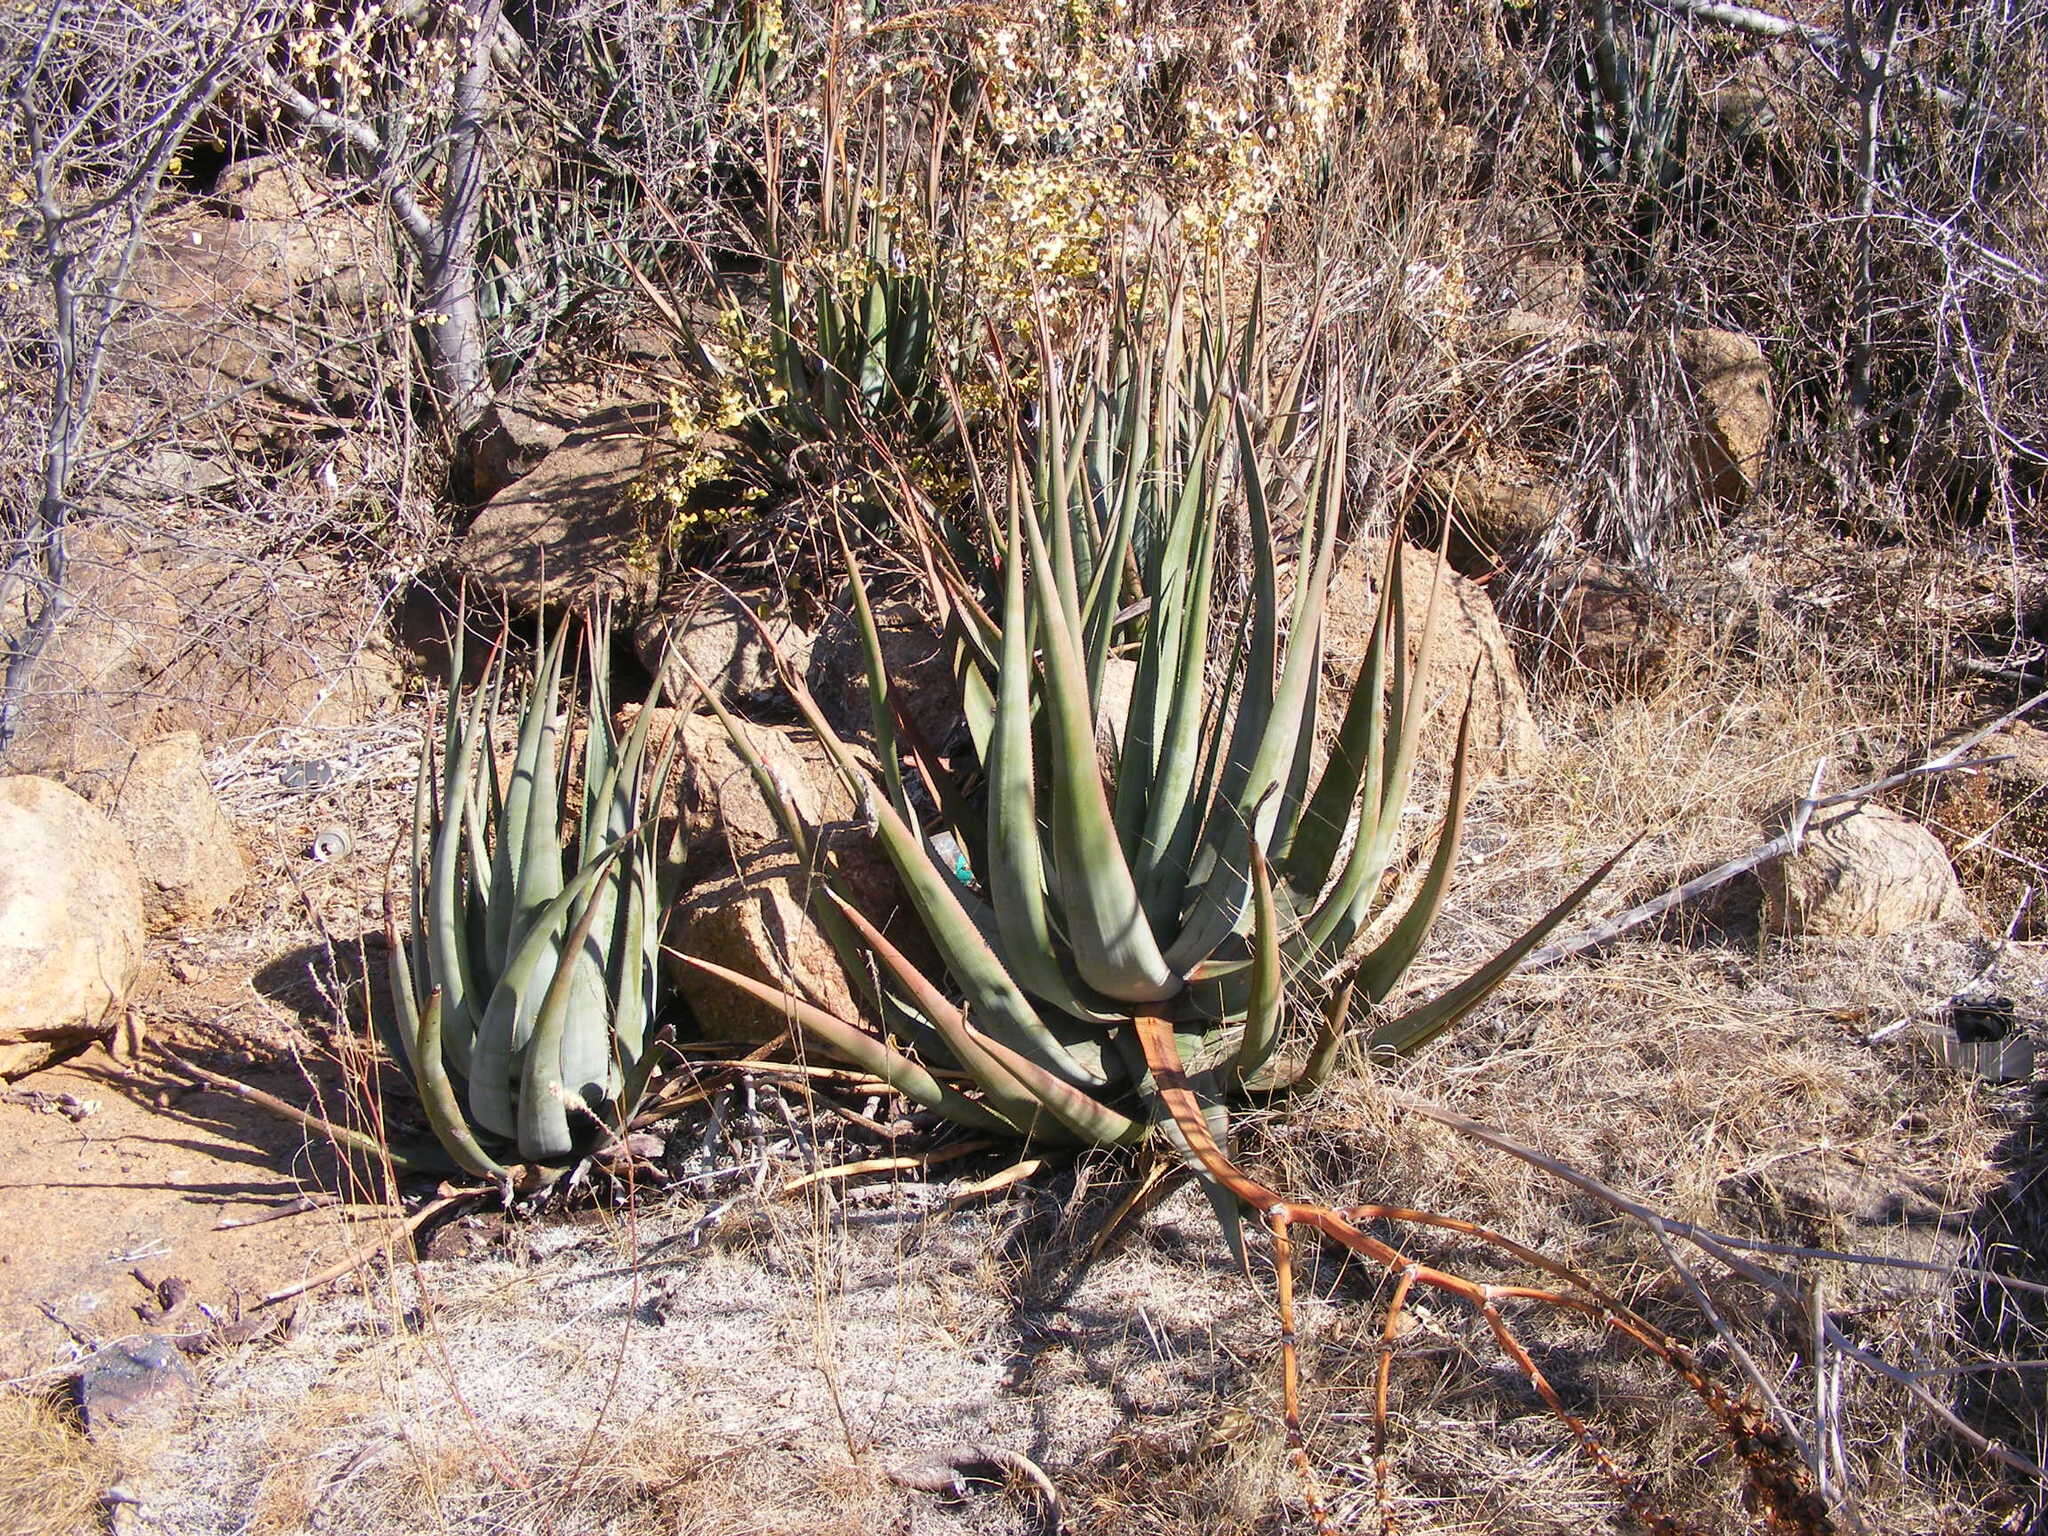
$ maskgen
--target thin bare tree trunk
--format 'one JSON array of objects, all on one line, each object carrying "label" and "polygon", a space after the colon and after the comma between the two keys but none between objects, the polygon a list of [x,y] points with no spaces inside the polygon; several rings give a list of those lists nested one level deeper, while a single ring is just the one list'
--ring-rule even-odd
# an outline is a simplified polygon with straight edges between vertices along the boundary
[{"label": "thin bare tree trunk", "polygon": [[1876,195],[1879,166],[1882,101],[1902,10],[1902,0],[1883,0],[1868,34],[1859,5],[1852,3],[1844,10],[1843,84],[1854,93],[1858,109],[1859,129],[1857,164],[1859,221],[1856,236],[1855,306],[1846,364],[1845,397],[1851,421],[1860,422],[1867,416],[1872,394],[1872,368],[1876,337],[1874,252]]},{"label": "thin bare tree trunk", "polygon": [[486,120],[494,71],[492,55],[502,16],[502,0],[466,0],[449,11],[462,19],[466,63],[456,82],[445,142],[441,193],[437,212],[428,214],[396,148],[368,122],[326,108],[265,66],[262,83],[306,126],[341,138],[367,156],[387,189],[390,207],[420,266],[425,344],[437,399],[446,421],[459,433],[474,425],[491,401],[487,349],[478,291],[477,253],[486,160]]},{"label": "thin bare tree trunk", "polygon": [[457,83],[436,236],[429,250],[421,250],[429,305],[434,315],[429,351],[435,382],[445,412],[458,431],[473,426],[490,402],[491,390],[477,284],[477,244],[484,182],[485,116],[492,75],[491,44],[501,16],[502,0],[469,0],[466,12],[471,22],[469,61]]}]

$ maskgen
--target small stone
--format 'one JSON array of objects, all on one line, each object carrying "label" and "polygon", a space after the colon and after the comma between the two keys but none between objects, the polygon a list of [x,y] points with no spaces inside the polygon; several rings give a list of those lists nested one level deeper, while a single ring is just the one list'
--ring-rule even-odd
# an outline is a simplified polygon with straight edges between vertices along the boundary
[{"label": "small stone", "polygon": [[1835,937],[1880,937],[1923,924],[1969,917],[1953,867],[1940,843],[1926,828],[1874,802],[1860,802],[1824,809],[1812,818],[1798,852],[1770,861],[1759,870],[1770,930],[1790,936]]},{"label": "small stone", "polygon": [[108,1428],[148,1422],[162,1424],[181,1420],[190,1410],[198,1386],[194,1374],[174,1343],[161,1335],[142,1335],[106,1345],[80,1366],[77,1387],[79,1402],[87,1433],[95,1435]]}]

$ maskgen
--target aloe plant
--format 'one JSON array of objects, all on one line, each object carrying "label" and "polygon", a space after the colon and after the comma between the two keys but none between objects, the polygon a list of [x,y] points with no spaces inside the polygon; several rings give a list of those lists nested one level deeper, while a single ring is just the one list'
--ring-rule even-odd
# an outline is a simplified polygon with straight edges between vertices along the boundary
[{"label": "aloe plant", "polygon": [[460,1167],[478,1176],[505,1177],[510,1163],[555,1164],[626,1124],[654,1064],[648,1041],[663,1001],[657,937],[664,896],[644,806],[668,766],[648,764],[649,707],[621,738],[612,723],[603,620],[595,617],[585,631],[585,731],[579,766],[569,763],[575,699],[563,699],[567,623],[544,649],[516,711],[510,762],[500,761],[497,729],[508,686],[503,645],[494,648],[481,684],[464,691],[460,638],[454,643],[440,752],[423,754],[415,801],[405,933],[386,899],[392,1001],[388,1045],[411,1079],[441,1145]]},{"label": "aloe plant", "polygon": [[[1325,373],[1322,420],[1310,422],[1302,367],[1277,389],[1259,389],[1255,329],[1228,348],[1206,327],[1183,349],[1177,319],[1157,349],[1107,337],[1085,367],[1048,367],[1030,464],[1015,444],[998,547],[1002,588],[981,603],[927,546],[925,564],[953,609],[965,670],[987,707],[969,713],[988,783],[981,814],[889,703],[878,637],[851,544],[840,546],[865,636],[880,775],[871,777],[787,668],[791,696],[862,804],[947,972],[928,975],[824,882],[820,925],[871,988],[874,1022],[841,1018],[781,990],[697,958],[689,963],[779,1007],[817,1043],[956,1122],[1058,1144],[1132,1144],[1158,1132],[1200,1180],[1241,1263],[1246,1208],[1271,1232],[1287,1443],[1317,1529],[1330,1529],[1301,1427],[1293,1313],[1292,1230],[1304,1226],[1392,1277],[1384,1334],[1391,1341],[1416,1286],[1473,1311],[1590,1463],[1611,1479],[1646,1525],[1665,1523],[1544,1375],[1504,1312],[1509,1304],[1590,1316],[1666,1365],[1744,1451],[1757,1482],[1798,1488],[1791,1451],[1754,1434],[1762,1414],[1703,1377],[1687,1349],[1580,1272],[1473,1223],[1386,1203],[1344,1211],[1293,1199],[1245,1173],[1225,1151],[1234,1098],[1315,1085],[1332,1070],[1360,1003],[1368,1052],[1411,1052],[1449,1028],[1497,987],[1614,866],[1608,861],[1519,938],[1440,995],[1401,1009],[1388,1007],[1446,899],[1469,785],[1469,703],[1458,736],[1444,817],[1397,899],[1386,899],[1423,721],[1434,595],[1425,603],[1415,658],[1398,542],[1389,551],[1367,654],[1326,756],[1315,742],[1325,619],[1350,429],[1336,367]],[[1441,1267],[1368,1230],[1367,1223],[1447,1229],[1540,1272],[1532,1283],[1502,1287]],[[1097,739],[1107,659],[1120,644],[1136,649],[1131,717],[1114,752]],[[733,741],[805,863],[815,868],[823,845],[734,728]],[[1241,501],[1252,570],[1240,610],[1221,600],[1221,549]],[[898,750],[904,746],[968,869],[940,854],[914,810]],[[1382,1354],[1374,1414],[1377,1465],[1384,1467],[1390,1352]],[[1287,587],[1277,526],[1279,504],[1301,518]],[[1284,472],[1307,444],[1299,477]]]},{"label": "aloe plant", "polygon": [[[1140,1021],[1165,1021],[1212,1137],[1223,1140],[1234,1096],[1316,1084],[1333,1068],[1356,1001],[1368,1012],[1367,1050],[1412,1051],[1465,1015],[1572,909],[1591,881],[1457,987],[1405,1011],[1380,1014],[1425,940],[1449,886],[1470,777],[1461,729],[1444,818],[1405,905],[1382,911],[1428,702],[1421,687],[1434,626],[1423,616],[1419,657],[1410,662],[1411,601],[1391,547],[1369,649],[1327,760],[1315,771],[1325,618],[1351,427],[1338,390],[1312,433],[1302,410],[1304,368],[1255,400],[1258,333],[1182,324],[1175,305],[1157,345],[1113,328],[1074,369],[1048,354],[1032,450],[1014,444],[1003,525],[993,529],[1002,585],[984,604],[949,580],[964,658],[971,724],[987,776],[986,812],[974,812],[914,739],[907,746],[972,874],[935,859],[899,768],[899,743],[858,562],[843,548],[867,645],[882,782],[872,781],[793,677],[796,702],[857,795],[945,967],[950,986],[922,972],[852,907],[830,908],[834,929],[855,934],[877,961],[879,1033],[701,961],[690,962],[787,1007],[798,1024],[940,1112],[1052,1142],[1130,1143],[1158,1128],[1179,1146],[1192,1144],[1157,1091],[1159,1073],[1179,1066],[1145,1050]],[[1121,745],[1107,762],[1097,739],[1107,665],[1137,611],[1134,700]],[[1219,591],[1220,546],[1240,505],[1252,569],[1242,610],[1227,615]],[[1293,1027],[1289,998],[1308,991],[1329,999],[1304,1029]],[[801,846],[812,836],[764,774],[756,776]],[[1276,534],[1276,499],[1301,519],[1290,563]],[[971,1097],[932,1074],[935,1060],[958,1066],[975,1085]],[[1211,1188],[1235,1235],[1235,1200],[1212,1178]],[[1220,655],[1212,641],[1232,618],[1237,632]]]},{"label": "aloe plant", "polygon": [[757,252],[766,282],[766,314],[753,317],[739,291],[720,294],[718,339],[709,339],[641,274],[634,274],[687,344],[695,373],[742,407],[738,420],[723,424],[740,440],[753,473],[779,488],[794,488],[818,472],[820,452],[834,467],[859,466],[886,454],[925,449],[947,439],[954,429],[942,378],[968,327],[962,315],[963,267],[956,235],[941,206],[939,165],[962,151],[968,130],[941,92],[850,99],[836,68],[826,76],[818,145],[792,148],[781,125],[767,134],[760,174],[767,193]]}]

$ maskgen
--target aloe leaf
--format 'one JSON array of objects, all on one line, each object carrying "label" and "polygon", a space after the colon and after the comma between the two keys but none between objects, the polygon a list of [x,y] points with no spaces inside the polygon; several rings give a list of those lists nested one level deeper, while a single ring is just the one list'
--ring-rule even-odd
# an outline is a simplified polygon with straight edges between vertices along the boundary
[{"label": "aloe leaf", "polygon": [[1363,800],[1378,810],[1378,780],[1383,747],[1391,606],[1399,601],[1400,565],[1399,540],[1389,540],[1390,563],[1384,570],[1371,634],[1332,751],[1286,855],[1287,880],[1303,905],[1315,902],[1326,886],[1354,810]]},{"label": "aloe leaf", "polygon": [[431,993],[419,1017],[416,1086],[423,1109],[438,1140],[463,1170],[479,1178],[508,1179],[512,1173],[484,1151],[465,1122],[443,1062],[443,997],[438,988]]},{"label": "aloe leaf", "polygon": [[877,622],[869,601],[862,572],[844,528],[835,515],[833,522],[850,588],[862,644],[877,757],[881,763],[891,803],[908,819],[912,814],[901,773],[900,756],[895,734],[890,688]]},{"label": "aloe leaf", "polygon": [[1045,581],[1046,601],[1078,648],[1081,629],[1079,590],[1073,536],[1077,514],[1073,497],[1073,480],[1076,467],[1066,436],[1064,371],[1051,351],[1045,328],[1041,325],[1042,357],[1045,385],[1041,405],[1039,455],[1045,462],[1045,491],[1039,503],[1041,516],[1029,520],[1034,535],[1033,558],[1039,562],[1038,540],[1048,540],[1049,555],[1038,568]]},{"label": "aloe leaf", "polygon": [[[1242,1203],[1237,1196],[1211,1176],[1190,1147],[1182,1145],[1182,1153],[1196,1172],[1198,1183],[1209,1203],[1233,1260],[1242,1275],[1250,1276],[1250,1261],[1244,1238]],[[1227,1148],[1229,1144],[1229,1115],[1227,1106],[1213,1091],[1205,1093],[1198,1088],[1197,1095],[1207,1127],[1217,1146]],[[1178,1128],[1168,1114],[1164,1122],[1178,1133]],[[1176,1134],[1176,1140],[1185,1143],[1185,1137]]]},{"label": "aloe leaf", "polygon": [[1262,854],[1253,848],[1254,924],[1244,1034],[1228,1074],[1240,1081],[1264,1068],[1277,1042],[1282,1011],[1283,970],[1277,904],[1270,868]]},{"label": "aloe leaf", "polygon": [[1051,735],[1050,823],[1056,871],[1070,928],[1068,936],[1081,980],[1105,996],[1126,1002],[1157,1002],[1171,997],[1180,987],[1179,979],[1168,969],[1143,910],[1117,834],[1096,760],[1093,716],[1073,629],[1064,621],[1050,557],[1033,519],[1023,520],[1046,621],[1043,627],[1048,727]]},{"label": "aloe leaf", "polygon": [[1104,1085],[1102,1072],[1078,1059],[1046,1026],[968,910],[957,881],[937,867],[920,833],[879,795],[844,742],[834,732],[806,686],[785,665],[781,677],[803,717],[850,791],[861,799],[875,835],[898,875],[931,940],[986,1031],[1029,1053],[1061,1077],[1085,1089]]},{"label": "aloe leaf", "polygon": [[583,797],[576,862],[585,864],[602,845],[626,830],[614,824],[618,818],[618,788],[622,768],[612,714],[609,668],[603,652],[609,625],[609,615],[593,615],[585,623],[585,672],[586,714],[582,785]]},{"label": "aloe leaf", "polygon": [[517,1112],[518,1144],[523,1157],[540,1160],[563,1157],[573,1150],[574,1138],[569,1119],[570,1098],[586,1108],[580,1080],[569,1072],[569,1053],[581,1057],[587,1053],[578,1036],[604,1030],[607,1021],[602,1006],[594,1019],[588,1009],[588,998],[578,996],[579,969],[573,961],[586,947],[603,905],[602,898],[621,848],[614,846],[584,876],[594,876],[561,950],[571,963],[558,964],[543,996],[521,1062]]},{"label": "aloe leaf", "polygon": [[1134,348],[1131,376],[1120,392],[1114,414],[1117,433],[1114,488],[1104,487],[1111,496],[1109,534],[1083,603],[1084,632],[1091,678],[1097,694],[1114,638],[1123,585],[1122,574],[1134,541],[1142,488],[1150,468],[1152,444],[1150,422],[1155,369],[1149,349]]},{"label": "aloe leaf", "polygon": [[1347,1030],[1350,1009],[1355,989],[1355,980],[1348,979],[1337,988],[1323,1011],[1322,1020],[1301,1072],[1292,1086],[1301,1091],[1311,1090],[1325,1084],[1334,1071]]},{"label": "aloe leaf", "polygon": [[1362,961],[1355,980],[1370,1004],[1384,1001],[1409,968],[1441,911],[1454,871],[1469,791],[1469,744],[1472,710],[1469,686],[1467,703],[1461,719],[1445,816],[1428,871],[1404,914]]},{"label": "aloe leaf", "polygon": [[1400,550],[1395,548],[1388,586],[1388,644],[1392,674],[1376,803],[1369,795],[1362,807],[1359,831],[1344,869],[1316,912],[1303,924],[1301,949],[1326,962],[1340,954],[1366,923],[1381,880],[1399,840],[1401,811],[1407,800],[1417,747],[1427,710],[1421,687],[1433,650],[1441,569],[1433,582],[1417,657],[1412,666],[1407,659],[1405,590],[1399,572]]},{"label": "aloe leaf", "polygon": [[1129,1058],[1154,1126],[1192,1172],[1210,1204],[1235,1262],[1247,1270],[1250,1263],[1243,1244],[1240,1200],[1213,1174],[1200,1148],[1219,1149],[1228,1142],[1229,1116],[1211,1072],[1189,1074],[1185,1071],[1180,1031],[1159,1018],[1135,1018],[1136,1030],[1120,1037],[1119,1044]]},{"label": "aloe leaf", "polygon": [[[528,828],[532,817],[537,769],[547,711],[539,703],[543,690],[537,678],[519,718],[510,780],[505,789],[492,862],[492,887],[506,898],[490,905],[487,926],[488,952],[493,969],[501,968],[514,943],[523,870],[528,848]],[[537,670],[541,677],[547,672],[547,652],[544,648]]]},{"label": "aloe leaf", "polygon": [[1056,1001],[1063,989],[1046,897],[1046,874],[1042,863],[1033,754],[1030,628],[1026,609],[1025,554],[1020,511],[1013,497],[1010,509],[1000,673],[988,757],[987,876],[1002,952],[1015,979],[1026,990]]},{"label": "aloe leaf", "polygon": [[1516,940],[1465,979],[1435,999],[1375,1028],[1367,1044],[1372,1053],[1410,1054],[1451,1027],[1486,998],[1556,929],[1636,846],[1636,838],[1612,856]]},{"label": "aloe leaf", "polygon": [[875,277],[868,282],[863,298],[863,332],[860,338],[857,384],[861,395],[870,411],[879,411],[886,403],[890,382],[887,364],[890,333],[890,294],[886,279]]},{"label": "aloe leaf", "polygon": [[607,1053],[606,1097],[618,1098],[622,1120],[630,1119],[645,1082],[646,1039],[654,1006],[653,985],[658,959],[658,904],[652,854],[641,838],[622,861],[623,890],[607,959],[606,976],[611,1016],[607,1039],[601,1042]]},{"label": "aloe leaf", "polygon": [[[1250,896],[1249,846],[1264,841],[1254,810],[1278,776],[1281,762],[1291,761],[1306,684],[1300,646],[1293,648],[1279,686],[1277,564],[1270,506],[1249,423],[1240,397],[1232,400],[1240,469],[1251,525],[1254,560],[1252,620],[1247,660],[1229,748],[1224,758],[1218,792],[1197,858],[1190,866],[1203,879],[1180,935],[1168,949],[1168,963],[1180,972],[1208,957],[1242,922]],[[1278,805],[1270,805],[1265,815],[1269,828]],[[1293,719],[1285,712],[1291,701]]]},{"label": "aloe leaf", "polygon": [[468,913],[461,875],[467,786],[475,769],[483,697],[480,689],[472,700],[466,726],[457,731],[455,748],[447,762],[443,817],[436,833],[427,901],[427,922],[430,984],[442,994],[443,1008],[440,1036],[452,1067],[467,1075],[471,1048],[483,999],[476,997],[467,927]]},{"label": "aloe leaf", "polygon": [[1031,1134],[1049,1115],[1085,1143],[1120,1144],[1141,1138],[1144,1127],[1054,1075],[1024,1053],[975,1028],[968,1015],[959,1009],[854,907],[841,902],[847,917],[877,956],[905,988],[958,1062],[971,1073],[1002,1116]]},{"label": "aloe leaf", "polygon": [[709,961],[672,950],[665,951],[687,965],[716,978],[770,1006],[785,1010],[790,1018],[832,1055],[889,1083],[897,1092],[959,1123],[1013,1135],[1016,1127],[932,1076],[928,1070],[887,1043],[794,994]]},{"label": "aloe leaf", "polygon": [[564,621],[544,656],[526,708],[536,717],[535,751],[530,767],[531,785],[523,828],[516,820],[508,823],[508,834],[522,838],[518,881],[512,890],[512,935],[515,945],[528,925],[563,889],[564,873],[560,837],[564,819],[560,747],[564,724],[560,710],[560,683],[568,639],[568,625]]},{"label": "aloe leaf", "polygon": [[378,1014],[379,1032],[392,1059],[416,1082],[418,1077],[417,1059],[420,1006],[406,944],[398,933],[394,903],[387,889],[385,905],[387,946],[387,988],[390,1002],[389,1017]]},{"label": "aloe leaf", "polygon": [[573,908],[604,878],[620,845],[613,845],[580,871],[527,926],[484,1006],[476,1033],[474,1059],[467,1073],[471,1116],[487,1131],[510,1138],[519,1134],[515,1085],[520,1078],[544,1000],[564,971],[563,956],[574,951],[560,939]]},{"label": "aloe leaf", "polygon": [[1134,692],[1132,729],[1140,719],[1159,721],[1154,741],[1141,744],[1139,761],[1127,765],[1119,788],[1120,810],[1140,828],[1133,856],[1146,913],[1156,933],[1171,933],[1178,926],[1203,802],[1195,793],[1200,781],[1202,727],[1207,716],[1205,688],[1215,570],[1218,514],[1208,503],[1210,443],[1220,417],[1213,412],[1197,446],[1165,548],[1162,572],[1176,598],[1185,590],[1185,608],[1172,627],[1148,632]]},{"label": "aloe leaf", "polygon": [[[1283,674],[1281,710],[1294,713],[1294,747],[1281,798],[1267,838],[1262,844],[1276,860],[1284,861],[1296,834],[1307,791],[1320,712],[1329,584],[1332,576],[1349,446],[1350,412],[1340,396],[1330,434],[1317,457],[1305,503],[1301,557],[1297,562],[1297,587],[1287,672]],[[1299,678],[1292,676],[1297,658],[1302,662]],[[1299,689],[1298,701],[1291,700],[1290,689]]]},{"label": "aloe leaf", "polygon": [[584,940],[565,951],[570,995],[558,1055],[560,1077],[566,1088],[594,1107],[608,1098],[614,1061],[612,1034],[617,995],[612,985],[613,951],[620,924],[620,908],[626,897],[627,858],[612,858],[589,899],[589,912]]}]

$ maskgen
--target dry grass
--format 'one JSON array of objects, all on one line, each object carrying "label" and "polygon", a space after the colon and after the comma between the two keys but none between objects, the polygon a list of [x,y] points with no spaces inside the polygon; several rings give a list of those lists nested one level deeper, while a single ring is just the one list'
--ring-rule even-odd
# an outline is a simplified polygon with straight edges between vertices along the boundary
[{"label": "dry grass", "polygon": [[79,1431],[75,1420],[44,1397],[0,1391],[0,1521],[11,1536],[80,1536],[101,1529],[102,1497],[114,1479],[117,1462],[110,1448],[87,1439]]}]

